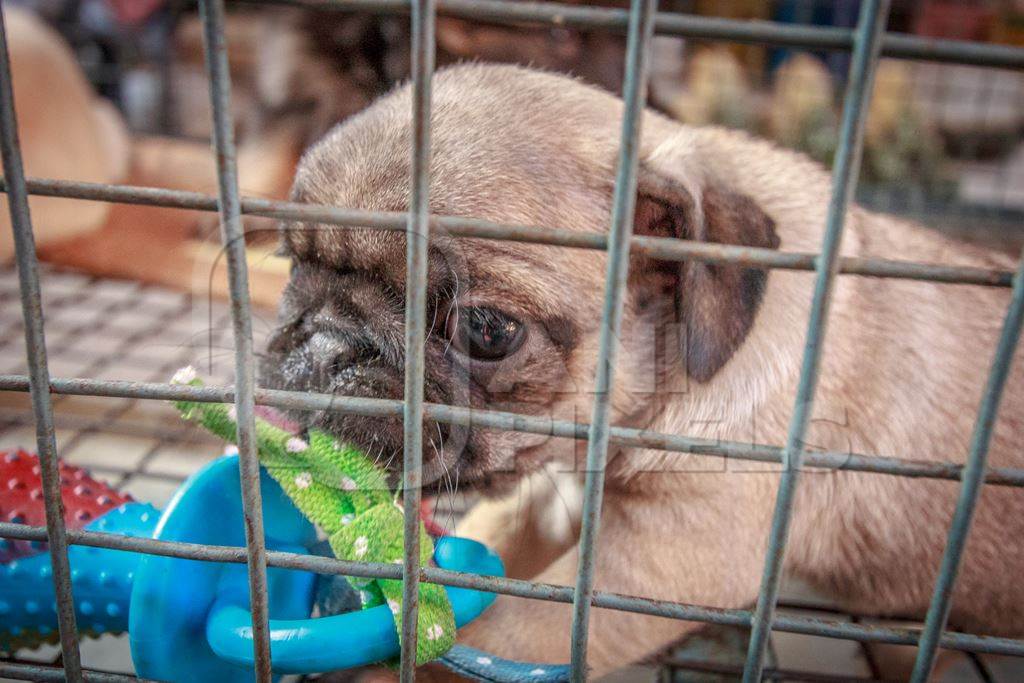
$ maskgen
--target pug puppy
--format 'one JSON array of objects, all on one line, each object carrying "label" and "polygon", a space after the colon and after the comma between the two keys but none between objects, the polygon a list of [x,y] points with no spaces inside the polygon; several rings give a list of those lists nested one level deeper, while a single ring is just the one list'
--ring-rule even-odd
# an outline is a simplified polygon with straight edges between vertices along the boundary
[{"label": "pug puppy", "polygon": [[[632,255],[612,400],[614,424],[674,434],[751,443],[785,444],[805,341],[813,273],[698,262],[664,262]],[[430,242],[425,394],[427,401],[586,422],[590,414],[606,267],[605,252],[506,241],[452,238],[435,229]],[[836,286],[807,448],[962,463],[1009,296],[1007,289],[842,276]],[[623,106],[616,97],[567,78],[517,67],[476,64],[441,70],[433,81],[431,213],[601,234],[609,225]],[[725,608],[749,607],[756,599],[779,476],[779,466],[610,445],[601,531],[596,556],[597,590]],[[398,232],[287,222],[281,238],[293,268],[263,372],[269,385],[284,389],[397,399],[402,398],[406,236]],[[738,132],[686,127],[649,111],[643,118],[634,233],[789,251],[819,251],[830,195],[830,175],[814,161]],[[958,482],[831,470],[809,470],[800,482],[784,569],[863,611],[924,614],[935,581],[959,487]],[[556,471],[560,480],[582,481],[584,444],[569,440],[428,422],[424,423],[426,482],[509,496],[470,513],[462,529],[498,549],[514,576],[573,586],[578,563],[573,517],[551,522],[558,486],[525,486]],[[406,211],[410,184],[410,89],[403,86],[340,125],[304,154],[292,191],[296,201],[383,211]],[[984,487],[954,598],[952,623],[964,631],[1006,635],[1024,634],[1024,495],[1013,487]],[[500,596],[492,608],[458,636],[463,642],[515,660],[561,662],[568,660],[572,610],[567,605]],[[1012,269],[1005,255],[952,241],[919,226],[852,206],[847,215],[842,254]],[[594,677],[658,651],[699,626],[694,623],[598,609],[592,614],[589,666]],[[401,420],[323,412],[296,413],[293,418],[363,446],[396,469],[402,447]],[[991,466],[1024,467],[1024,383],[1018,361],[1007,387],[991,446]]]}]

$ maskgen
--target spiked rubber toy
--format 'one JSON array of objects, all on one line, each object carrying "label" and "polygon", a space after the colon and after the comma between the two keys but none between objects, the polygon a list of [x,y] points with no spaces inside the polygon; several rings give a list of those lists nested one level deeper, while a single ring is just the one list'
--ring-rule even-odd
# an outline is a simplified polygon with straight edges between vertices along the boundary
[{"label": "spiked rubber toy", "polygon": [[[55,629],[56,607],[50,560],[46,545],[40,542],[0,539],[0,652],[58,641]],[[73,545],[69,550],[78,621],[85,634],[119,633],[127,629],[128,602],[133,572],[137,559],[126,553],[103,553],[94,548]],[[152,506],[134,502],[131,498],[94,479],[83,469],[60,463],[59,468],[66,526],[70,529],[88,529],[132,535],[150,535],[160,513]],[[38,456],[22,450],[0,452],[0,521],[37,526],[45,526],[45,514]]]},{"label": "spiked rubber toy", "polygon": [[[45,513],[39,463],[36,455],[19,449],[10,451],[0,451],[0,521],[45,527]],[[59,466],[62,495],[65,509],[64,520],[69,529],[82,528],[114,509],[133,501],[131,496],[119,493],[108,486],[90,477],[87,471],[62,462]],[[8,563],[20,557],[27,557],[45,551],[45,545],[37,542],[0,540],[0,563]]]},{"label": "spiked rubber toy", "polygon": [[[215,680],[226,683],[252,681],[253,647],[245,563],[204,561],[126,551],[73,543],[68,550],[73,598],[80,635],[128,633],[136,673],[143,678],[170,681]],[[61,464],[59,471],[68,529],[218,547],[245,545],[238,455],[229,455],[211,461],[181,486],[164,512],[134,500],[89,476],[83,469]],[[267,573],[273,668],[276,674],[321,672],[363,665],[396,657],[400,647],[391,611],[387,605],[311,618],[322,594],[347,581],[303,571],[269,567]],[[57,642],[57,612],[50,556],[44,543],[0,538],[0,653]],[[38,457],[22,450],[0,451],[0,522],[40,526],[46,525]],[[301,554],[323,554],[316,531],[273,478],[264,470],[260,471],[266,548]],[[433,560],[444,569],[502,576],[502,562],[487,547],[468,539],[447,537],[437,540]],[[493,600],[495,595],[469,589],[447,588],[458,626],[475,619]]]}]

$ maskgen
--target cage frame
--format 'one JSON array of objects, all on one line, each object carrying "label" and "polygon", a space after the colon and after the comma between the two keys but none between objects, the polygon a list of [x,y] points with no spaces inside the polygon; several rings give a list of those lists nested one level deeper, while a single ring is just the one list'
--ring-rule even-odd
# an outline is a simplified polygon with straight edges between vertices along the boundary
[{"label": "cage frame", "polygon": [[[67,546],[73,544],[248,565],[257,681],[271,680],[266,587],[267,565],[362,577],[404,579],[406,604],[402,625],[401,680],[414,680],[417,590],[420,581],[573,604],[572,680],[585,681],[589,615],[592,606],[699,622],[752,628],[743,680],[751,682],[762,678],[768,633],[775,630],[846,639],[919,646],[912,681],[926,681],[939,647],[1024,657],[1024,640],[974,635],[946,630],[952,592],[982,485],[1024,486],[1024,468],[987,468],[988,445],[1024,319],[1024,259],[1015,272],[868,258],[839,257],[839,245],[858,170],[864,120],[874,71],[880,56],[1024,69],[1024,48],[886,34],[889,0],[863,0],[857,27],[850,29],[719,19],[656,11],[657,0],[631,0],[630,10],[493,0],[303,0],[298,4],[343,10],[412,14],[413,115],[411,198],[409,212],[368,212],[337,207],[241,197],[238,186],[224,27],[224,0],[200,0],[217,165],[218,194],[25,177],[18,142],[6,29],[0,16],[0,148],[14,234],[29,375],[0,375],[0,390],[30,392],[35,419],[46,515],[46,527],[0,522],[0,538],[47,542],[52,559],[63,668],[0,661],[0,673],[11,677],[80,680],[138,680],[130,676],[83,670],[79,653]],[[853,52],[821,253],[786,252],[631,235],[639,129],[643,111],[647,59],[653,34]],[[503,23],[535,23],[628,32],[624,114],[610,232],[584,236],[560,229],[429,215],[430,91],[434,62],[434,20],[438,14]],[[157,383],[49,377],[38,268],[27,196],[31,195],[218,211],[230,285],[236,380],[235,387],[196,387]],[[631,251],[666,260],[697,260],[816,272],[796,402],[785,446],[717,442],[610,425],[607,397],[614,382],[614,351]],[[605,250],[609,253],[593,415],[589,424],[423,402],[423,352],[426,249],[431,231],[453,236],[522,241],[563,247]],[[1012,288],[965,464],[829,452],[804,453],[803,441],[813,401],[833,284],[840,274]],[[255,383],[252,325],[241,218],[245,214],[319,221],[325,224],[406,232],[407,240],[406,350],[406,381],[403,401],[261,389]],[[238,412],[241,482],[246,521],[245,548],[159,541],[65,528],[58,475],[51,394],[235,403]],[[782,465],[759,598],[753,610],[723,609],[596,591],[593,585],[594,543],[599,530],[603,471],[609,442]],[[455,424],[544,434],[587,441],[587,469],[576,587],[548,585],[502,577],[473,575],[418,565],[418,516],[422,463],[422,418]],[[789,519],[800,472],[805,466],[961,481],[960,490],[938,576],[922,630],[775,614]],[[264,547],[253,416],[256,404],[404,418],[405,554],[401,567],[269,551]]]}]

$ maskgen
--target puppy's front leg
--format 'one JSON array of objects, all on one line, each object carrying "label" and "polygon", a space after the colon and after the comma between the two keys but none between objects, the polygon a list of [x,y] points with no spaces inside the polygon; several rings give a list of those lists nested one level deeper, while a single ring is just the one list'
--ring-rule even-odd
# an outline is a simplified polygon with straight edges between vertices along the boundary
[{"label": "puppy's front leg", "polygon": [[575,542],[578,535],[580,491],[578,481],[552,471],[536,473],[520,482],[516,491],[502,499],[479,501],[461,520],[456,530],[457,535],[475,539],[495,550],[503,560],[507,576],[514,578],[532,578],[564,554]]},{"label": "puppy's front leg", "polygon": [[[654,499],[646,502],[611,492],[605,496],[602,526],[596,557],[596,586],[598,590],[657,599],[733,608],[749,605],[756,596],[765,541],[764,521],[768,516],[745,506],[737,510],[737,491],[689,501]],[[569,659],[572,609],[566,604],[499,596],[494,605],[478,620],[460,632],[458,641],[510,659],[538,662],[564,663]],[[701,624],[595,608],[591,616],[588,664],[594,677],[631,663],[663,648],[697,628]],[[535,578],[538,582],[574,586],[579,552],[573,548]]]}]

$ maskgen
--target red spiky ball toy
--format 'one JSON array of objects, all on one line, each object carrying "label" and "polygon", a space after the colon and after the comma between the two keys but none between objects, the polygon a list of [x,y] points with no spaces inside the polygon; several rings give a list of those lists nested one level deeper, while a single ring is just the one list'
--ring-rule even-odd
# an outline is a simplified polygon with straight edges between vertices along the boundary
[{"label": "red spiky ball toy", "polygon": [[[38,457],[34,454],[19,449],[10,451],[0,451],[0,521],[39,526],[45,525],[45,512]],[[113,490],[109,486],[94,479],[84,470],[61,462],[59,468],[66,526],[73,529],[81,528],[108,511],[132,500],[130,496]],[[45,550],[45,544],[37,542],[0,540],[0,563],[9,562],[17,558],[36,554]]]}]

